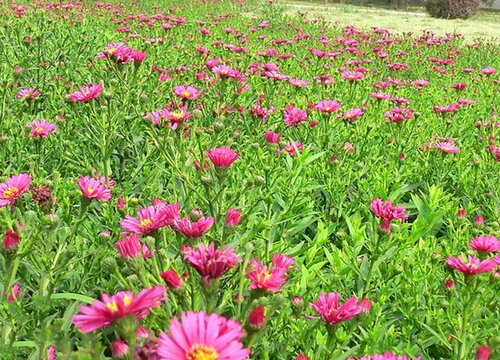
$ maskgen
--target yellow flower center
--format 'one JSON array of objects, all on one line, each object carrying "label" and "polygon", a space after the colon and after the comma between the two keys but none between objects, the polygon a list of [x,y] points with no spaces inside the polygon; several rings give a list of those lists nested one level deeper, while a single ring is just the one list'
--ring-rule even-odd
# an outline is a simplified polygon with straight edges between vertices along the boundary
[{"label": "yellow flower center", "polygon": [[94,188],[90,187],[89,188],[88,186],[87,191],[90,195],[96,190]]},{"label": "yellow flower center", "polygon": [[8,187],[4,192],[4,197],[9,199],[10,198],[14,197],[18,192],[20,190],[16,187]]},{"label": "yellow flower center", "polygon": [[259,282],[264,283],[268,281],[271,277],[272,276],[270,272],[267,270],[263,270],[258,274],[257,278]]},{"label": "yellow flower center", "polygon": [[185,90],[181,92],[181,95],[187,98],[190,98],[191,97],[191,93],[189,91]]},{"label": "yellow flower center", "polygon": [[331,109],[331,107],[330,106],[326,106],[325,109],[326,111],[330,111]]},{"label": "yellow flower center", "polygon": [[118,310],[118,304],[117,306],[116,302],[114,302],[106,304],[106,308],[112,312],[117,312]]},{"label": "yellow flower center", "polygon": [[140,223],[140,228],[145,228],[152,225],[152,220],[150,219],[143,219]]},{"label": "yellow flower center", "polygon": [[194,345],[186,354],[186,360],[215,360],[219,359],[219,355],[218,354],[214,348],[208,346],[198,345]]},{"label": "yellow flower center", "polygon": [[40,134],[44,132],[44,129],[40,127],[37,127],[33,130],[37,133]]}]

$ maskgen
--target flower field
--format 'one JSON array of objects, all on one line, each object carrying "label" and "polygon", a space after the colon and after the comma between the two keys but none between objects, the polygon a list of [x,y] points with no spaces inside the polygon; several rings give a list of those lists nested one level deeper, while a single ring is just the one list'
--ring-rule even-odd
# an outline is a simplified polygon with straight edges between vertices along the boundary
[{"label": "flower field", "polygon": [[397,33],[381,28],[338,27],[304,17],[285,17],[273,3],[245,4],[230,2],[164,1],[145,0],[138,2],[8,2],[0,4],[0,244],[0,359],[133,359],[202,360],[283,359],[310,360],[499,359],[500,231],[500,145],[498,44],[486,39],[466,40],[458,34]]}]

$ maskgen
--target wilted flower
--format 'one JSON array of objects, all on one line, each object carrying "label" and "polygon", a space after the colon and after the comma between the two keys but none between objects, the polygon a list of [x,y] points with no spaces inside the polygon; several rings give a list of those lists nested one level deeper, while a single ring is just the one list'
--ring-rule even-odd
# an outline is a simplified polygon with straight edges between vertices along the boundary
[{"label": "wilted flower", "polygon": [[242,330],[242,326],[236,320],[229,320],[219,315],[215,314],[208,315],[203,312],[186,312],[181,314],[181,322],[176,316],[171,322],[169,328],[169,334],[161,333],[159,339],[159,346],[157,350],[160,359],[165,360],[176,360],[185,359],[200,360],[204,359],[231,360],[242,360],[247,358],[251,351],[246,349],[239,340],[246,335]]},{"label": "wilted flower", "polygon": [[149,314],[149,309],[158,307],[165,298],[165,288],[161,286],[156,286],[149,289],[144,289],[135,295],[130,291],[121,291],[112,296],[102,293],[102,301],[96,300],[89,306],[85,305],[80,307],[80,313],[72,317],[73,324],[83,332],[88,333],[100,328],[109,326],[115,321],[133,314],[137,320],[141,319]]}]

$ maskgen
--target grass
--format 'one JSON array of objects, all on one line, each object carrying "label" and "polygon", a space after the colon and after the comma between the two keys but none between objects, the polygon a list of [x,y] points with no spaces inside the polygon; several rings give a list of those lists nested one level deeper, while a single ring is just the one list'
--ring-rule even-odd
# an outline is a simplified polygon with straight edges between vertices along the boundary
[{"label": "grass", "polygon": [[[497,42],[500,37],[500,13],[491,11],[482,11],[477,15],[470,19],[466,20],[454,20],[436,19],[425,16],[417,16],[394,10],[395,11],[370,7],[345,4],[324,4],[299,1],[280,1],[284,5],[288,4],[301,5],[317,5],[319,9],[300,9],[289,7],[286,11],[287,14],[294,15],[301,11],[305,11],[308,18],[323,18],[329,22],[341,25],[346,25],[351,24],[363,29],[369,29],[373,27],[383,27],[391,30],[395,32],[409,32],[418,33],[424,30],[431,30],[437,34],[456,33],[462,33],[466,39],[473,39],[479,37],[485,37]],[[407,12],[424,12],[423,8],[411,7]],[[328,12],[323,9],[325,6],[332,9],[332,12]]]}]

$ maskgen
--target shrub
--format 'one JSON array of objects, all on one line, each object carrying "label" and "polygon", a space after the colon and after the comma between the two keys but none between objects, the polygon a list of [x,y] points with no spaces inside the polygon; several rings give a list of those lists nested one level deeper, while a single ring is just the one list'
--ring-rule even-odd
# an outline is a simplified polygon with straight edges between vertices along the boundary
[{"label": "shrub", "polygon": [[480,4],[480,0],[426,0],[426,9],[430,16],[437,18],[452,19],[467,19],[476,14],[479,10]]}]

